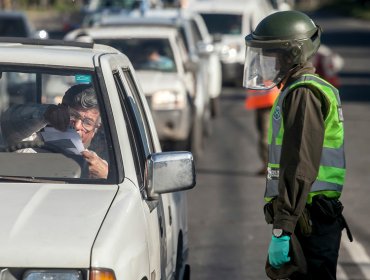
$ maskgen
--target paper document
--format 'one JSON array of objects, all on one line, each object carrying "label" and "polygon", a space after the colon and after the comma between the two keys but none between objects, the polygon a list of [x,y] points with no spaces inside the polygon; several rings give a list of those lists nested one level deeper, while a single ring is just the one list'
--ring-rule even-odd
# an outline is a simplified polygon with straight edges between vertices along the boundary
[{"label": "paper document", "polygon": [[51,127],[45,127],[41,134],[43,138],[44,142],[49,142],[63,149],[65,149],[72,152],[76,154],[80,154],[81,152],[85,150],[85,149],[82,142],[80,137],[76,131],[72,128],[70,128],[63,132]]}]

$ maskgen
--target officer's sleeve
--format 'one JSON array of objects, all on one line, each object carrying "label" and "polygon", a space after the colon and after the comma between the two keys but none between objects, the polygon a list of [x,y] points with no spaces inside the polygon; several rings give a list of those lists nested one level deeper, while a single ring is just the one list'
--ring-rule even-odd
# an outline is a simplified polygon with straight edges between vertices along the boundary
[{"label": "officer's sleeve", "polygon": [[283,106],[284,134],[280,163],[279,192],[277,204],[278,211],[275,217],[274,228],[281,228],[291,233],[293,232],[299,216],[305,206],[308,194],[313,183],[318,173],[324,135],[324,119],[325,101],[306,88],[298,88],[286,96]]}]

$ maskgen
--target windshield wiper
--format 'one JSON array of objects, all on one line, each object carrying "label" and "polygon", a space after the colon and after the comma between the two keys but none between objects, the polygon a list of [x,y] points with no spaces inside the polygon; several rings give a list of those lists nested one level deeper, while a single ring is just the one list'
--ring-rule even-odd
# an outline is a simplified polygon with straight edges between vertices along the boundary
[{"label": "windshield wiper", "polygon": [[24,182],[28,182],[45,183],[66,183],[65,181],[59,180],[41,179],[29,176],[0,176],[0,181],[5,181]]}]

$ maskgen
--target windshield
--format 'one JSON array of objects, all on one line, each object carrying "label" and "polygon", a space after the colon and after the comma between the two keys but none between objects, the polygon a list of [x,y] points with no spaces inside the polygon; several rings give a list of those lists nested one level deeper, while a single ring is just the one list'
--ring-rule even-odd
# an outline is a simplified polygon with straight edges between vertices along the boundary
[{"label": "windshield", "polygon": [[177,70],[175,63],[174,56],[170,43],[168,39],[148,38],[131,38],[129,39],[96,39],[94,40],[96,43],[105,44],[113,47],[119,50],[128,56],[133,65],[136,70],[149,70],[169,72],[176,72]]},{"label": "windshield", "polygon": [[240,35],[242,32],[242,15],[238,14],[212,14],[202,13],[201,15],[203,18],[205,22],[210,34],[214,35],[215,34],[236,35]]},{"label": "windshield", "polygon": [[[17,69],[13,67],[9,70],[2,66],[0,75],[0,177],[8,177],[39,178],[68,181],[68,179],[78,179],[82,181],[99,180],[107,181],[112,161],[108,143],[105,119],[100,108],[105,107],[99,105],[99,92],[94,86],[94,74],[89,72],[63,71],[59,70],[55,73],[51,70],[28,68]],[[94,165],[94,161],[99,163],[100,170]]]}]

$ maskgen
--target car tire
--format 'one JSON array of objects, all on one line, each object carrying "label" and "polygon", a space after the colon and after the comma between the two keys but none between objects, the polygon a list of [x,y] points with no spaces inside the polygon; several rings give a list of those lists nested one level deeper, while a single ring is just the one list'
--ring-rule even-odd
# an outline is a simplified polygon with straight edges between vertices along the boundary
[{"label": "car tire", "polygon": [[191,135],[191,152],[192,152],[195,159],[197,159],[201,157],[203,153],[204,145],[204,139],[203,120],[199,119],[201,120],[194,120]]},{"label": "car tire", "polygon": [[209,137],[212,135],[213,131],[213,122],[211,102],[210,102],[207,107],[204,114],[203,128],[204,134],[205,137]]},{"label": "car tire", "polygon": [[182,237],[181,233],[180,233],[178,241],[176,263],[176,268],[174,280],[190,280],[190,265],[188,264],[184,264],[183,253],[183,244]]},{"label": "car tire", "polygon": [[210,99],[211,105],[211,116],[213,119],[220,115],[220,101],[219,97],[215,97],[217,98],[212,98]]}]

